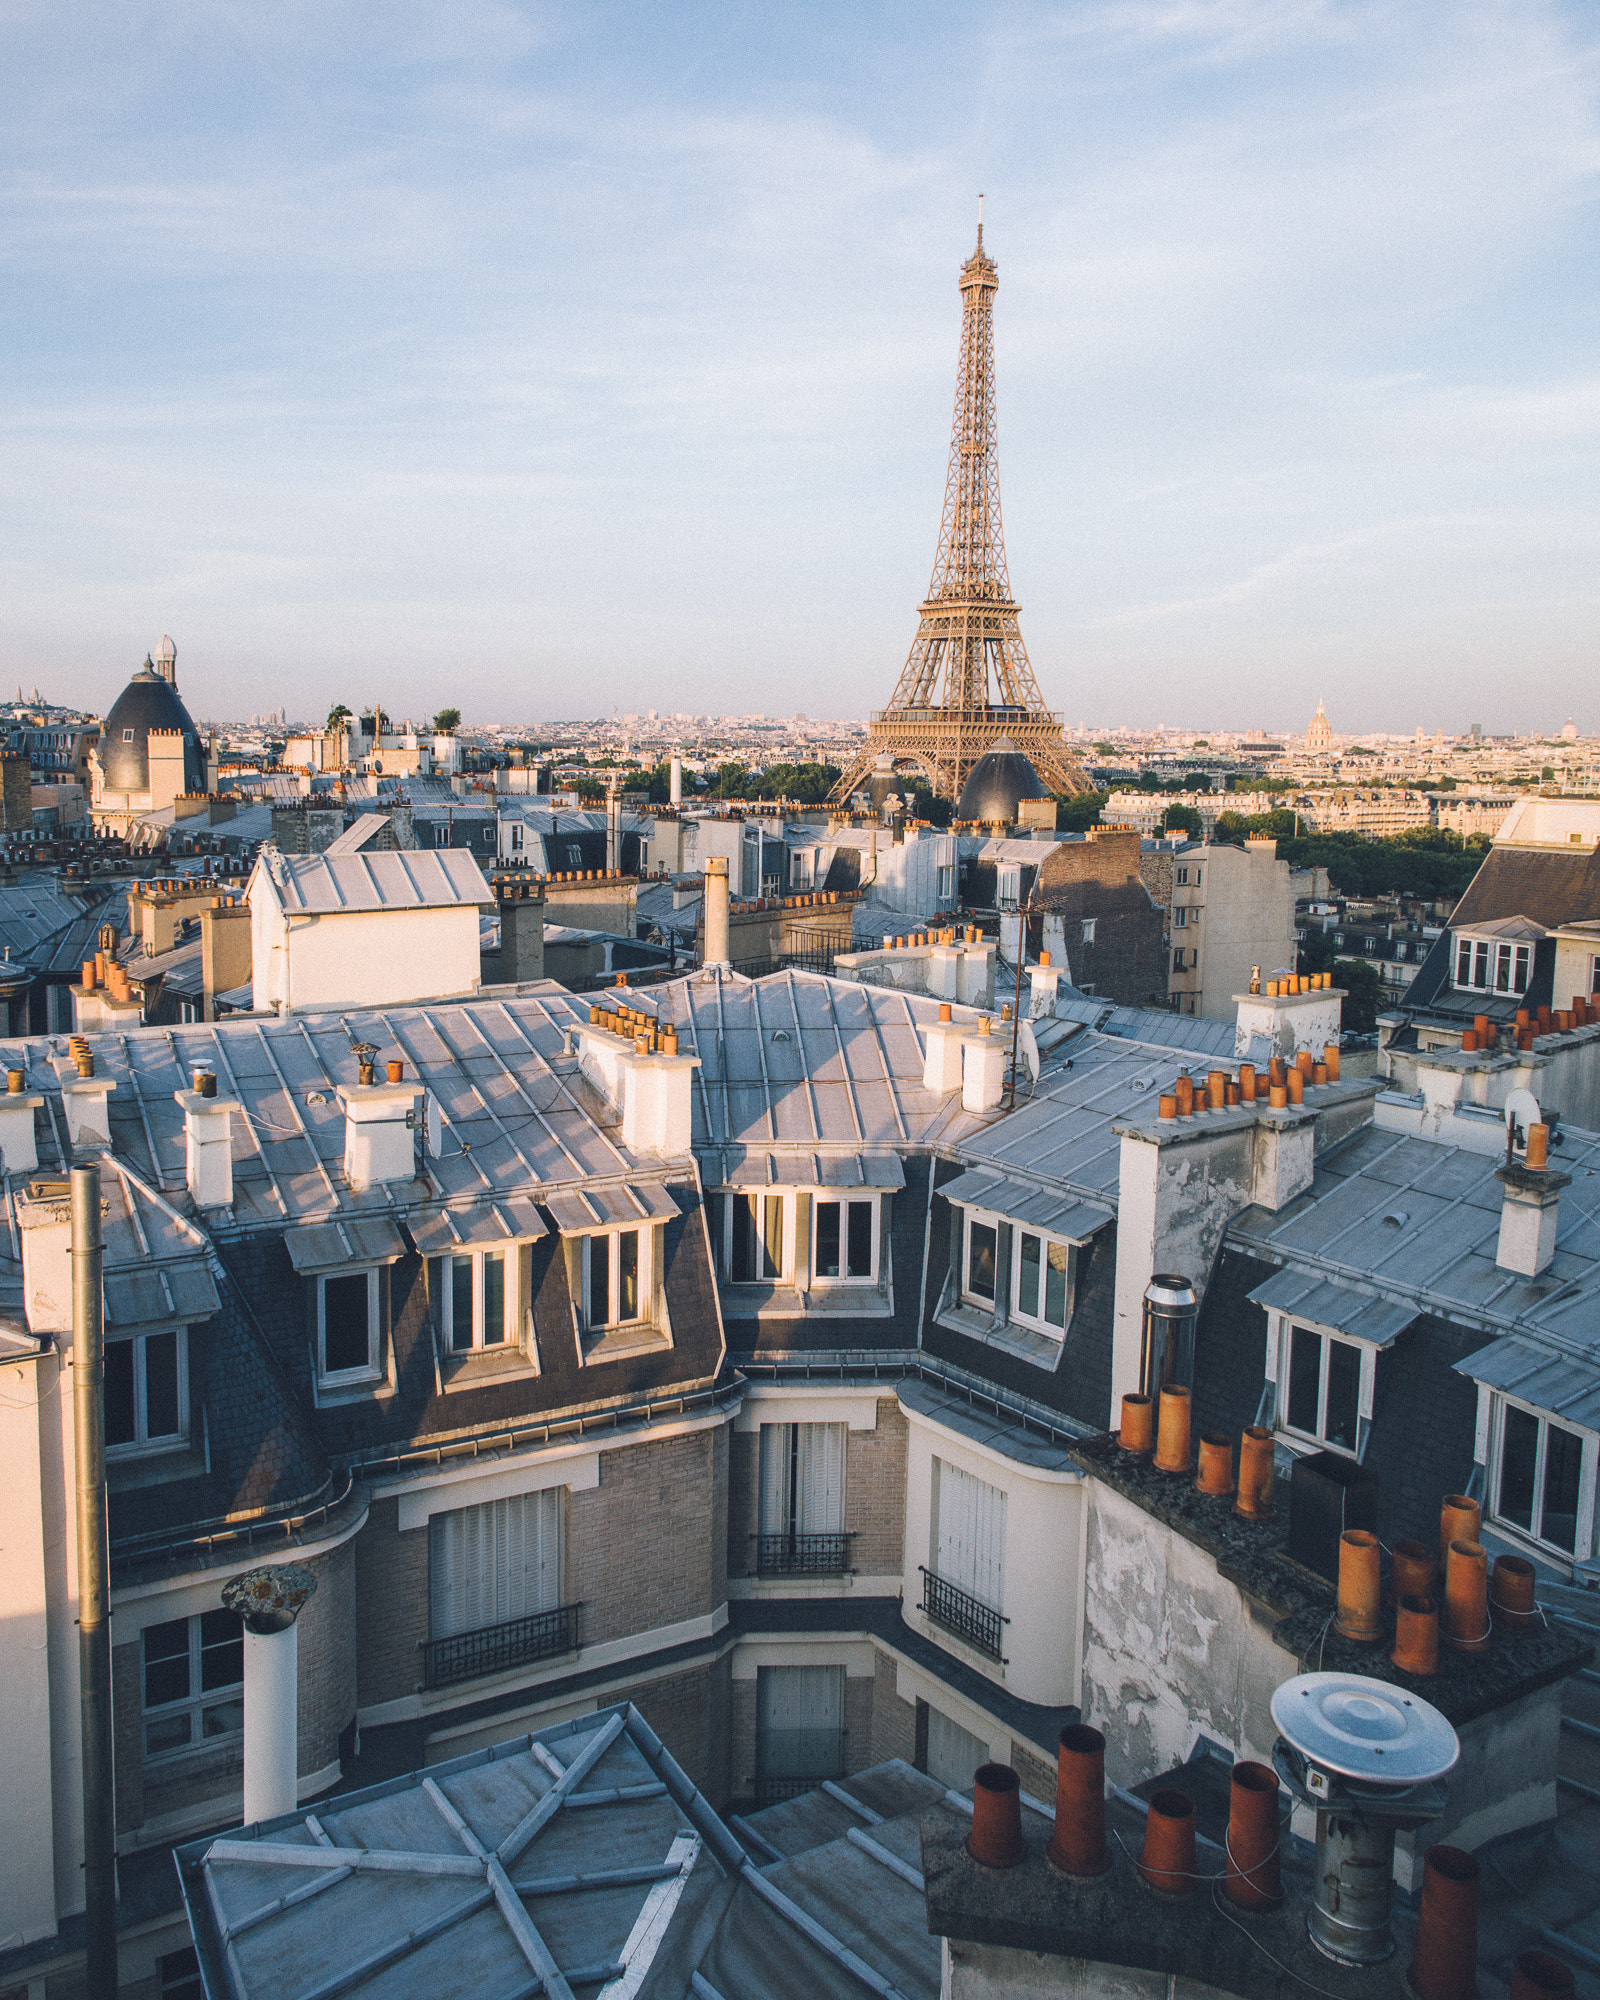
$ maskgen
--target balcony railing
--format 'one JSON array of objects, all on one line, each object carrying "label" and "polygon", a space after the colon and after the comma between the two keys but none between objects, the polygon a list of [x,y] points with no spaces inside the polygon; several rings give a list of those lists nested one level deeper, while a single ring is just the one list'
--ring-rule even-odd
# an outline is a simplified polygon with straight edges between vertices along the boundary
[{"label": "balcony railing", "polygon": [[841,1575],[849,1568],[849,1546],[854,1537],[854,1531],[839,1533],[756,1534],[756,1567],[758,1576],[809,1575]]},{"label": "balcony railing", "polygon": [[423,1642],[425,1685],[432,1689],[509,1670],[528,1663],[577,1650],[581,1604],[572,1604],[488,1627]]},{"label": "balcony railing", "polygon": [[1010,1620],[950,1581],[919,1564],[923,1585],[923,1600],[920,1608],[934,1621],[981,1652],[1004,1664],[1001,1648],[1002,1628]]}]

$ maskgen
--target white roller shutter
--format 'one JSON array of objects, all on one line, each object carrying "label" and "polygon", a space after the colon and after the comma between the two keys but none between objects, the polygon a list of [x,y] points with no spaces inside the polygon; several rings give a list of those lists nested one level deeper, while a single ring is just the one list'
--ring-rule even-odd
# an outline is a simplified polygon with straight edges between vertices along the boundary
[{"label": "white roller shutter", "polygon": [[564,1489],[557,1488],[434,1515],[429,1522],[430,1592],[430,1636],[437,1639],[494,1626],[559,1606],[562,1600],[562,1536]]},{"label": "white roller shutter", "polygon": [[927,1768],[929,1775],[950,1789],[970,1793],[976,1770],[990,1760],[989,1745],[931,1706],[928,1710]]},{"label": "white roller shutter", "polygon": [[935,1515],[934,1568],[937,1575],[996,1612],[1004,1612],[1006,1497],[1004,1491],[945,1461],[934,1458]]},{"label": "white roller shutter", "polygon": [[842,1666],[761,1667],[758,1673],[758,1748],[760,1775],[766,1778],[819,1778],[834,1776],[841,1767],[842,1732],[844,1725],[845,1672]]}]

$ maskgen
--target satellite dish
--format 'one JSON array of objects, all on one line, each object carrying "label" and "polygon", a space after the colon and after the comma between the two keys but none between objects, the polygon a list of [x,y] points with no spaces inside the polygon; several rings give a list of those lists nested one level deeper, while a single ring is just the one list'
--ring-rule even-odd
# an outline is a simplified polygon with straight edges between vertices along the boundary
[{"label": "satellite dish", "polygon": [[425,1127],[425,1143],[427,1155],[433,1159],[441,1156],[443,1144],[443,1127],[441,1110],[437,1100],[431,1092],[426,1095],[424,1115]]},{"label": "satellite dish", "polygon": [[1509,1093],[1504,1109],[1504,1118],[1512,1145],[1518,1150],[1525,1150],[1529,1125],[1542,1122],[1543,1115],[1537,1099],[1531,1091],[1525,1088],[1517,1088]]}]

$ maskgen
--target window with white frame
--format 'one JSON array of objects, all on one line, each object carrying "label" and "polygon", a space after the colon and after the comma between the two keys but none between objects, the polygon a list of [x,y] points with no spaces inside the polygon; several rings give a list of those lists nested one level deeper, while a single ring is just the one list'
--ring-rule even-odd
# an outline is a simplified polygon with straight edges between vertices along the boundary
[{"label": "window with white frame", "polygon": [[786,1198],[782,1194],[732,1191],[723,1198],[723,1267],[729,1281],[735,1284],[781,1281],[786,1271]]},{"label": "window with white frame", "polygon": [[813,850],[808,847],[793,849],[790,855],[790,881],[792,894],[810,890],[813,884],[814,856]]},{"label": "window with white frame", "polygon": [[849,1197],[837,1196],[828,1191],[819,1191],[812,1200],[812,1275],[815,1283],[871,1283],[877,1278],[880,1201],[876,1194],[864,1193]]},{"label": "window with white frame", "polygon": [[1173,954],[1173,972],[1182,972],[1187,967],[1184,947],[1175,947]]},{"label": "window with white frame", "polygon": [[1175,880],[1178,886],[1187,886],[1189,878],[1189,871],[1187,865],[1179,865],[1175,873]]},{"label": "window with white frame", "polygon": [[146,1627],[141,1634],[141,1696],[144,1754],[150,1760],[206,1746],[243,1733],[243,1627],[237,1614],[221,1608]]},{"label": "window with white frame", "polygon": [[1004,1612],[1007,1493],[957,1466],[935,1456],[932,1463],[932,1568],[940,1581],[952,1585],[996,1613]]},{"label": "window with white frame", "polygon": [[558,1487],[531,1494],[517,1495],[433,1515],[429,1521],[429,1633],[434,1640],[489,1628],[561,1607],[564,1580],[565,1488]]},{"label": "window with white frame", "polygon": [[1187,906],[1177,906],[1173,912],[1173,924],[1175,928],[1187,928],[1189,921],[1189,910]]},{"label": "window with white frame", "polygon": [[1595,1475],[1593,1438],[1502,1396],[1495,1396],[1492,1423],[1492,1519],[1568,1556],[1586,1555],[1592,1538]]},{"label": "window with white frame", "polygon": [[1456,940],[1454,985],[1459,989],[1521,995],[1527,988],[1533,958],[1530,944],[1462,936]]},{"label": "window with white frame", "polygon": [[1360,1449],[1362,1419],[1371,1419],[1376,1351],[1370,1343],[1349,1340],[1322,1329],[1285,1319],[1280,1330],[1277,1410],[1279,1428],[1353,1457]]},{"label": "window with white frame", "polygon": [[1013,1246],[1011,1286],[1011,1317],[1017,1321],[1054,1336],[1064,1335],[1071,1303],[1071,1246],[1018,1225],[1012,1225]]},{"label": "window with white frame", "polygon": [[840,1535],[844,1532],[844,1482],[847,1427],[842,1423],[780,1423],[761,1425],[759,1435],[758,1534],[767,1536]]},{"label": "window with white frame", "polygon": [[636,1323],[649,1317],[652,1279],[651,1260],[654,1231],[646,1226],[594,1234],[582,1239],[583,1298],[582,1309],[585,1326],[594,1330]]},{"label": "window with white frame", "polygon": [[320,1380],[335,1386],[378,1378],[381,1367],[381,1319],[382,1273],[378,1267],[351,1273],[329,1274],[316,1278],[317,1330],[317,1363]]},{"label": "window with white frame", "polygon": [[1081,923],[1081,943],[1086,946],[1095,944],[1097,919],[1083,919]]},{"label": "window with white frame", "polygon": [[187,1329],[171,1329],[106,1342],[104,1358],[105,1443],[109,1454],[124,1455],[177,1448],[186,1441],[188,1429]]},{"label": "window with white frame", "polygon": [[1020,901],[1021,887],[1021,864],[1000,864],[996,872],[997,898],[1000,905],[1014,905]]},{"label": "window with white frame", "polygon": [[430,1259],[430,1280],[441,1343],[447,1354],[502,1347],[515,1339],[516,1250],[502,1247],[491,1250],[458,1252],[450,1256]]},{"label": "window with white frame", "polygon": [[995,1304],[998,1279],[999,1226],[997,1220],[967,1208],[963,1213],[964,1218],[961,1273],[961,1295],[966,1301],[992,1310]]},{"label": "window with white frame", "polygon": [[955,895],[955,869],[952,863],[939,866],[937,873],[937,898],[941,905],[953,902]]}]

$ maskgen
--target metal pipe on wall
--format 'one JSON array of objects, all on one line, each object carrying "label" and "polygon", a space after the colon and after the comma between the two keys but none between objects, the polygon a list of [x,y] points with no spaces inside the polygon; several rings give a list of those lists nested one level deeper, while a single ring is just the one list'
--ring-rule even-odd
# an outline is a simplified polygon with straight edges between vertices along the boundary
[{"label": "metal pipe on wall", "polygon": [[104,1361],[100,1175],[96,1165],[71,1170],[71,1242],[80,1702],[85,1887],[86,1993],[89,2000],[115,2000],[118,1982],[112,1705],[103,1385]]}]

